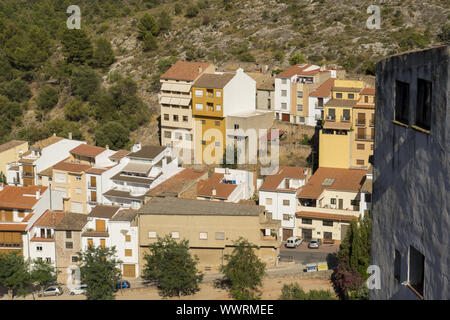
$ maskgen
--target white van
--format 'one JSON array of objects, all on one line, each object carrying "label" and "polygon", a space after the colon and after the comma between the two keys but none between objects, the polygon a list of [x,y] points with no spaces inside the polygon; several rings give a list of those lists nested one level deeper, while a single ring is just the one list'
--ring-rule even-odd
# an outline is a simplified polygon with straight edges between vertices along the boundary
[{"label": "white van", "polygon": [[300,239],[296,237],[291,237],[287,239],[286,242],[285,246],[288,248],[295,248],[299,246],[302,242],[302,239]]}]

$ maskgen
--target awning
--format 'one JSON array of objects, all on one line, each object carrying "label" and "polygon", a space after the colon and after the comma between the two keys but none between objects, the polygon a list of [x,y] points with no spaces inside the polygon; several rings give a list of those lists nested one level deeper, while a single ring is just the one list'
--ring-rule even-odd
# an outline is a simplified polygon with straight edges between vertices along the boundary
[{"label": "awning", "polygon": [[349,122],[340,122],[326,121],[324,125],[323,124],[323,129],[327,129],[344,130],[350,130],[351,126],[351,123]]},{"label": "awning", "polygon": [[130,172],[134,173],[147,174],[150,170],[152,167],[152,165],[150,164],[133,163],[129,163],[121,170],[124,172]]},{"label": "awning", "polygon": [[173,89],[174,85],[172,84],[167,83],[163,83],[161,89],[163,91],[173,91]]},{"label": "awning", "polygon": [[163,96],[162,98],[161,96],[160,104],[170,104],[170,102],[171,98]]},{"label": "awning", "polygon": [[185,85],[177,85],[175,92],[176,91],[183,92],[185,93],[190,92],[191,88],[191,85],[187,84],[183,84]]},{"label": "awning", "polygon": [[190,103],[191,99],[186,99],[180,98],[180,105],[183,106],[188,106]]},{"label": "awning", "polygon": [[171,98],[170,101],[170,105],[180,105],[180,100],[182,99],[178,98]]}]

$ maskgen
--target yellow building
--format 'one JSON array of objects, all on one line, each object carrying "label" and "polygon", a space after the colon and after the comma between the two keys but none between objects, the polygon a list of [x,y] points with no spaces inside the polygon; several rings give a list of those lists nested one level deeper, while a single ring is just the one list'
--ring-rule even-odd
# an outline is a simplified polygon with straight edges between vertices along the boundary
[{"label": "yellow building", "polygon": [[[225,149],[226,125],[223,109],[223,88],[234,76],[234,74],[204,74],[193,84],[192,91],[192,111],[194,123],[194,141],[195,159],[202,159],[206,162],[216,160],[223,159],[223,152]],[[206,158],[202,156],[205,154],[210,155],[212,158]]]},{"label": "yellow building", "polygon": [[325,105],[324,110],[325,120],[319,135],[319,167],[344,168],[348,168],[352,167],[353,137],[353,108],[358,102],[360,98],[360,93],[364,85],[363,81],[351,80],[340,80],[336,79],[332,91],[332,97]]},{"label": "yellow building", "polygon": [[354,133],[352,141],[352,157],[351,166],[355,168],[368,168],[369,164],[369,157],[373,155],[374,139],[374,133],[375,89],[371,88],[364,88],[360,93],[360,100],[353,108],[353,122]]},{"label": "yellow building", "polygon": [[7,166],[8,164],[17,162],[22,154],[28,151],[28,142],[19,140],[13,140],[0,145],[0,170],[6,177],[7,173]]}]

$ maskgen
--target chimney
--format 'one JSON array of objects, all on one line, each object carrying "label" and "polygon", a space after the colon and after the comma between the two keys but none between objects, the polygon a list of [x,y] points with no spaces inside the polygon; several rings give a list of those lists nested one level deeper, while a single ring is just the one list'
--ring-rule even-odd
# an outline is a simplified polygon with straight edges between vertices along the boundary
[{"label": "chimney", "polygon": [[108,151],[109,149],[109,145],[106,145],[105,147]]},{"label": "chimney", "polygon": [[212,196],[216,196],[216,189],[214,185],[213,184],[212,195]]},{"label": "chimney", "polygon": [[69,140],[72,140],[72,132],[69,132],[68,135]]},{"label": "chimney", "polygon": [[201,65],[199,65],[198,70],[199,73],[202,73],[203,70]]},{"label": "chimney", "polygon": [[41,196],[40,190],[37,190],[36,193],[36,199],[39,200]]}]

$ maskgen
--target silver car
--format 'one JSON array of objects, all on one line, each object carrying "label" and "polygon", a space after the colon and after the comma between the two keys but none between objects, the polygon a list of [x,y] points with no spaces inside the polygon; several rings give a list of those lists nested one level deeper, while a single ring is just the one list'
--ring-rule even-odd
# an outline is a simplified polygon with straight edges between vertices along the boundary
[{"label": "silver car", "polygon": [[299,246],[302,242],[303,239],[300,239],[296,237],[291,237],[287,239],[286,242],[285,246],[288,248],[295,248]]},{"label": "silver car", "polygon": [[[62,295],[63,293],[63,291],[61,287],[52,286],[45,289],[43,293],[43,296],[55,296]],[[41,297],[42,295],[42,293],[38,293],[38,296]]]},{"label": "silver car", "polygon": [[318,249],[320,245],[320,242],[317,240],[311,240],[308,246],[308,248],[314,249]]}]

